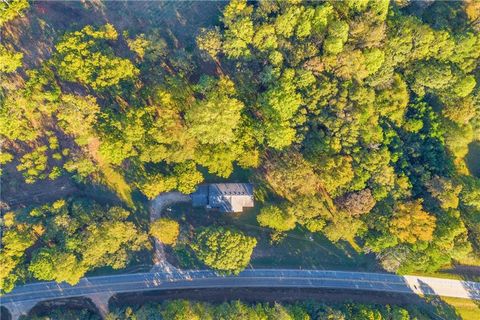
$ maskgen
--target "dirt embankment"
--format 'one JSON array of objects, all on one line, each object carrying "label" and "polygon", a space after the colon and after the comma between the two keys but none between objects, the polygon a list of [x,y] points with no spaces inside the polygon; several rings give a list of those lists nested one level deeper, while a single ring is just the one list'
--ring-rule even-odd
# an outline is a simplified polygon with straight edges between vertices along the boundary
[{"label": "dirt embankment", "polygon": [[20,207],[28,205],[39,204],[50,202],[63,198],[78,192],[78,189],[69,177],[65,176],[55,180],[42,180],[32,184],[27,184],[23,182],[23,178],[21,177],[12,178],[8,176],[1,176],[0,197],[2,208],[4,210],[14,209]]}]

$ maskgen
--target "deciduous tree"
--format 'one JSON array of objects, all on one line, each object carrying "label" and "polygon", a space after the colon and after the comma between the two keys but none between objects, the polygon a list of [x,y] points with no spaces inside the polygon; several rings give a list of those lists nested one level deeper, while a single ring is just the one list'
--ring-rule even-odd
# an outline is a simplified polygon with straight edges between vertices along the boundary
[{"label": "deciduous tree", "polygon": [[394,215],[390,223],[389,231],[402,242],[411,243],[415,243],[419,241],[431,241],[433,238],[433,234],[435,227],[436,218],[430,214],[424,211],[421,200],[416,200],[403,203],[398,203],[394,211]]},{"label": "deciduous tree", "polygon": [[260,226],[271,228],[277,231],[281,232],[290,230],[294,228],[296,222],[296,218],[288,212],[277,206],[270,205],[262,208],[260,212],[257,216],[257,220]]},{"label": "deciduous tree", "polygon": [[211,268],[229,273],[237,274],[245,268],[250,261],[250,257],[257,242],[256,238],[245,235],[241,232],[220,227],[218,228],[210,227],[201,230],[197,232],[195,238],[190,245],[196,254],[199,260]]},{"label": "deciduous tree", "polygon": [[167,218],[160,218],[151,223],[150,228],[150,234],[156,238],[163,243],[169,245],[173,245],[176,241],[180,231],[180,227],[178,222],[174,220]]}]

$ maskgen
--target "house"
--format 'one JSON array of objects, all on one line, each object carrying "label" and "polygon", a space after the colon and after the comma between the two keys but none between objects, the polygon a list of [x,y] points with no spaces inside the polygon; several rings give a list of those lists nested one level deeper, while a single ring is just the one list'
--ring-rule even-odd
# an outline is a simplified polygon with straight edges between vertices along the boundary
[{"label": "house", "polygon": [[208,209],[217,209],[221,212],[227,213],[234,212],[242,212],[244,207],[254,207],[253,185],[248,183],[220,183],[214,184],[200,185],[195,192],[190,195],[194,207],[204,207]]}]

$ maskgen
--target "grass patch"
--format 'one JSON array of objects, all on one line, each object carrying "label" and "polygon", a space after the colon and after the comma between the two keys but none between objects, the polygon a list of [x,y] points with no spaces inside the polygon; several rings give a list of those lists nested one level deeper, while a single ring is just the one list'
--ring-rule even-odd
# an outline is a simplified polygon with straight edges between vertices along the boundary
[{"label": "grass patch", "polygon": [[111,165],[104,160],[99,151],[100,141],[96,138],[91,138],[89,141],[88,148],[89,152],[97,162],[98,168],[100,171],[100,178],[111,190],[115,191],[120,198],[131,208],[135,208],[135,206],[131,195],[132,191],[130,187],[126,182],[123,176],[118,172],[113,169]]},{"label": "grass patch", "polygon": [[344,241],[333,243],[319,233],[311,233],[304,228],[299,226],[290,232],[285,233],[285,237],[277,244],[272,244],[270,240],[271,229],[260,227],[256,221],[256,217],[260,209],[260,205],[241,214],[229,214],[222,217],[228,225],[233,225],[248,234],[256,237],[258,241],[257,246],[254,251],[251,262],[253,267],[275,267],[328,269],[345,270],[374,271],[378,269],[374,256],[357,252],[348,242]]},{"label": "grass patch", "polygon": [[469,145],[469,151],[466,157],[465,156],[465,161],[469,170],[471,174],[477,177],[480,177],[480,142],[474,142]]},{"label": "grass patch", "polygon": [[[257,239],[258,243],[252,255],[251,266],[258,268],[303,268],[368,271],[379,271],[374,255],[357,252],[347,241],[341,241],[335,244],[319,233],[311,233],[302,227],[298,227],[291,231],[286,233],[284,238],[278,244],[272,244],[270,240],[271,229],[260,227],[255,219],[261,207],[258,203],[255,208],[248,209],[241,213],[233,213],[225,214],[213,211],[207,211],[202,208],[193,208],[188,204],[175,204],[164,214],[180,222],[184,235],[190,233],[197,228],[212,225],[234,227]],[[199,267],[184,241],[182,245],[170,252],[181,267]]]},{"label": "grass patch", "polygon": [[460,260],[457,262],[461,265],[474,266],[480,266],[480,257],[478,256],[474,256],[474,254],[471,254],[461,260]]},{"label": "grass patch", "polygon": [[135,206],[132,199],[131,193],[132,191],[130,187],[126,182],[124,178],[121,174],[117,172],[108,165],[100,163],[98,163],[100,169],[102,173],[103,178],[108,186],[118,194],[118,195],[129,207],[134,208]]}]

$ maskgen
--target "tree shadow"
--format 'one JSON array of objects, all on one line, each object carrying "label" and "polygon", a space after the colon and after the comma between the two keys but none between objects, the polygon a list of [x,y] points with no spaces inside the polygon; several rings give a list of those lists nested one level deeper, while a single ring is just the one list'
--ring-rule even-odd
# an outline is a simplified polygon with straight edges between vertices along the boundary
[{"label": "tree shadow", "polygon": [[0,319],[5,320],[11,320],[11,315],[8,309],[3,306],[0,306]]},{"label": "tree shadow", "polygon": [[99,320],[101,319],[97,308],[90,298],[82,297],[77,297],[75,298],[71,298],[51,300],[39,302],[29,311],[27,316],[22,316],[26,319],[45,319],[45,318],[58,320],[77,319]]},{"label": "tree shadow", "polygon": [[470,277],[463,277],[462,286],[463,284],[464,289],[468,292],[471,299],[477,306],[480,310],[480,283],[478,282],[470,281],[473,280],[468,278]]},{"label": "tree shadow", "polygon": [[423,295],[423,299],[426,303],[425,306],[429,312],[437,318],[440,319],[452,320],[457,319],[461,320],[463,318],[459,314],[454,307],[442,300],[440,296],[436,296],[434,291],[429,285],[422,281],[418,280],[420,289]]},{"label": "tree shadow", "polygon": [[478,142],[474,142],[470,143],[468,147],[469,151],[466,157],[465,156],[465,161],[469,170],[471,174],[477,177],[480,177],[480,142],[476,141]]}]

